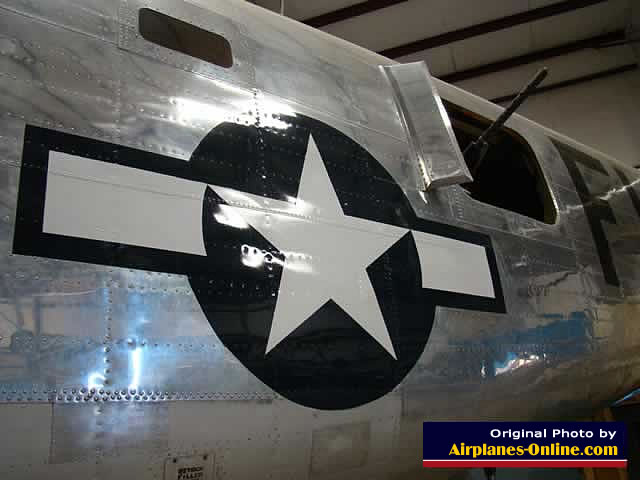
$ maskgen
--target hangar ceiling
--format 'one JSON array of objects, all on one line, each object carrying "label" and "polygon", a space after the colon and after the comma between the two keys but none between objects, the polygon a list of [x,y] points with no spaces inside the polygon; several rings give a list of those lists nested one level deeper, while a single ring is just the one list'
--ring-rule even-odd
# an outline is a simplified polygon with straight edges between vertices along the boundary
[{"label": "hangar ceiling", "polygon": [[638,44],[628,42],[639,37],[640,20],[631,21],[640,14],[634,0],[485,0],[481,2],[465,0],[325,0],[319,1],[295,0],[255,0],[257,4],[277,10],[283,6],[285,15],[402,62],[407,61],[425,60],[435,76],[496,102],[506,102],[544,65],[551,71],[542,89],[560,88],[637,69],[638,59],[634,52]]}]

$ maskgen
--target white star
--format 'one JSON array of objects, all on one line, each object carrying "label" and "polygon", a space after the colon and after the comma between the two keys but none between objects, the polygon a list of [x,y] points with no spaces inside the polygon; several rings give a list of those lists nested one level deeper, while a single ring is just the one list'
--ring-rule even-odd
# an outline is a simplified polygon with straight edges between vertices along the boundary
[{"label": "white star", "polygon": [[278,297],[265,354],[267,354],[328,301],[332,300],[346,312],[396,360],[397,357],[366,269],[370,265],[409,230],[346,215],[343,211],[314,140],[310,137],[300,182],[298,196],[294,203],[270,200],[263,197],[222,187],[212,186],[216,193],[226,201],[240,217],[285,254],[285,258]]}]

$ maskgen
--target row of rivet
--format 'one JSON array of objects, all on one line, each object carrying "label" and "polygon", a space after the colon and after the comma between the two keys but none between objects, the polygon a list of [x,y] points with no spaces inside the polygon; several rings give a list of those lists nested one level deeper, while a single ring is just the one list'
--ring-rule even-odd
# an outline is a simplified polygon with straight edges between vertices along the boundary
[{"label": "row of rivet", "polygon": [[100,389],[82,387],[78,389],[65,389],[61,391],[53,390],[39,392],[35,390],[31,391],[25,390],[21,391],[13,390],[6,393],[0,393],[0,403],[67,403],[106,402],[110,401],[123,402],[160,402],[164,401],[229,400],[240,400],[244,401],[259,400],[273,400],[278,397],[273,394],[261,392],[241,393],[207,392],[168,392],[127,389],[120,390]]}]

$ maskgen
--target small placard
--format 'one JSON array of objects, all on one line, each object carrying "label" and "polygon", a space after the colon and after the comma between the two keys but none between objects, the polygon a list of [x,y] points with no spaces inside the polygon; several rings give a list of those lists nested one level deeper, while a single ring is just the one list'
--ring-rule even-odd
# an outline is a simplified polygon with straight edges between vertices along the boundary
[{"label": "small placard", "polygon": [[166,459],[164,480],[213,480],[213,455],[204,453],[206,454],[196,455],[185,457],[173,457]]}]

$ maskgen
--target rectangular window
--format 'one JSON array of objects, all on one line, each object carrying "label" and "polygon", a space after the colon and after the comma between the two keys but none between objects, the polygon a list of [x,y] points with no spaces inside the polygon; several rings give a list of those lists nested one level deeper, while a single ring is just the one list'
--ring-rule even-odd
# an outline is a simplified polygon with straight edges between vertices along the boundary
[{"label": "rectangular window", "polygon": [[143,38],[158,45],[225,68],[230,68],[233,64],[231,45],[224,37],[177,19],[147,8],[139,10],[139,31]]},{"label": "rectangular window", "polygon": [[[464,158],[475,180],[463,186],[472,197],[481,202],[518,213],[549,224],[556,223],[557,213],[550,190],[534,152],[523,137],[511,129],[503,126],[488,139],[489,147],[483,160],[479,165],[474,163],[474,158]],[[489,127],[491,121],[444,100],[444,105],[450,118],[456,138],[462,151],[484,131]]]}]

